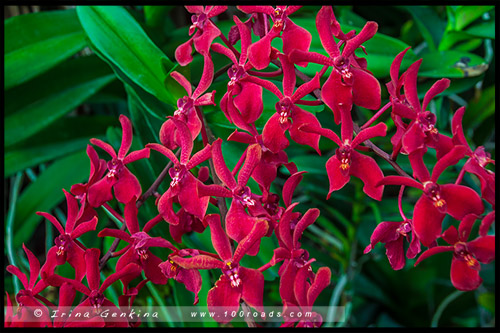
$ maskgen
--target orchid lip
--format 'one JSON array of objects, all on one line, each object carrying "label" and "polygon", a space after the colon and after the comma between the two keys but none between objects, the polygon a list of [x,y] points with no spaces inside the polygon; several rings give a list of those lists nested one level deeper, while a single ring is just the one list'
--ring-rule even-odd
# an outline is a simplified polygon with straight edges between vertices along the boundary
[{"label": "orchid lip", "polygon": [[235,288],[239,286],[242,282],[238,274],[238,265],[232,265],[234,264],[230,261],[226,263],[227,268],[223,268],[223,273],[228,277],[230,281],[231,287]]}]

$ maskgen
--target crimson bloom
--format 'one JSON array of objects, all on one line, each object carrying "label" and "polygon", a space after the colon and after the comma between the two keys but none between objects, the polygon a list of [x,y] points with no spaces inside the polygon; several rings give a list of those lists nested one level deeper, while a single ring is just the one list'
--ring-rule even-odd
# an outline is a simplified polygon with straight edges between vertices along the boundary
[{"label": "crimson bloom", "polygon": [[47,259],[41,270],[42,278],[52,275],[56,266],[61,265],[67,262],[75,269],[75,279],[81,281],[85,273],[85,261],[84,256],[86,248],[77,240],[80,236],[90,231],[95,230],[98,221],[95,215],[91,220],[76,225],[77,219],[83,212],[85,207],[83,205],[79,210],[77,200],[69,193],[63,189],[67,203],[67,218],[64,229],[58,220],[53,216],[44,212],[37,212],[36,214],[44,217],[54,225],[60,234],[54,241],[55,245],[47,251]]},{"label": "crimson bloom", "polygon": [[378,25],[374,21],[367,22],[359,34],[347,40],[342,52],[332,36],[340,32],[335,28],[338,24],[333,13],[331,6],[323,6],[316,16],[316,25],[321,42],[329,57],[315,52],[307,52],[297,49],[290,52],[290,61],[294,63],[311,62],[333,67],[331,73],[321,89],[321,96],[326,105],[333,111],[335,123],[340,124],[342,110],[350,111],[353,104],[370,109],[379,109],[381,100],[381,91],[379,82],[366,68],[366,63],[358,60],[353,53],[363,43],[373,37],[377,31]]},{"label": "crimson bloom", "polygon": [[[49,312],[45,305],[41,304],[40,301],[49,306],[54,305],[38,293],[42,291],[49,285],[44,279],[40,279],[37,283],[40,271],[40,264],[38,260],[30,250],[23,244],[23,248],[28,259],[29,265],[29,279],[17,266],[9,265],[5,268],[8,272],[16,276],[21,282],[24,288],[16,296],[16,300],[19,306],[18,310],[16,315],[11,314],[10,321],[10,327],[52,327],[52,323],[50,319]],[[35,317],[32,310],[34,307],[41,310],[41,317]],[[30,311],[25,307],[31,307],[31,311]],[[10,303],[10,299],[8,296],[8,300]]]},{"label": "crimson bloom", "polygon": [[458,289],[464,291],[476,290],[483,281],[479,275],[480,267],[479,262],[487,264],[495,259],[495,236],[481,236],[471,241],[466,241],[469,237],[472,227],[478,216],[474,214],[469,214],[464,217],[461,222],[458,230],[453,226],[449,227],[441,236],[449,246],[439,246],[433,247],[423,252],[416,262],[415,266],[425,259],[435,254],[448,251],[453,252],[450,275],[453,286]]},{"label": "crimson bloom", "polygon": [[237,6],[237,8],[247,14],[260,13],[268,15],[273,20],[273,26],[260,40],[250,45],[248,49],[248,56],[250,61],[256,69],[260,70],[265,68],[270,64],[272,52],[271,43],[274,38],[280,37],[283,41],[283,52],[286,56],[294,49],[306,51],[308,50],[312,39],[311,35],[307,30],[297,25],[287,17],[303,6],[277,6],[274,8],[271,6]]},{"label": "crimson bloom", "polygon": [[179,218],[174,212],[172,206],[174,197],[177,197],[180,205],[188,212],[203,221],[208,204],[209,198],[203,198],[198,195],[198,187],[201,182],[189,171],[211,157],[211,145],[207,144],[203,149],[191,156],[193,145],[193,140],[190,131],[184,123],[173,118],[171,118],[173,124],[177,127],[177,131],[179,135],[181,154],[179,160],[170,149],[155,143],[148,144],[145,146],[159,152],[166,156],[169,160],[173,162],[173,167],[168,170],[172,180],[169,188],[161,197],[158,202],[158,210],[165,220],[171,224],[175,225],[179,225]]},{"label": "crimson bloom", "polygon": [[[240,171],[236,182],[235,178],[227,167],[222,154],[221,145],[221,141],[215,141],[212,146],[212,158],[216,174],[225,186],[215,185],[200,185],[199,190],[199,196],[213,196],[233,198],[226,217],[226,231],[228,236],[232,239],[238,242],[245,238],[253,227],[257,220],[254,216],[256,212],[263,212],[262,206],[257,205],[258,201],[247,185],[246,185],[254,169],[261,158],[261,150],[260,145],[254,144],[248,147],[246,154],[245,162]],[[260,242],[256,241],[255,246],[247,252],[252,255],[256,255],[259,249]],[[251,216],[244,211],[247,207]]]},{"label": "crimson bloom", "polygon": [[350,111],[344,110],[344,115],[342,123],[341,140],[336,133],[329,129],[325,128],[306,126],[301,130],[319,134],[326,137],[340,146],[333,156],[329,158],[326,164],[326,169],[330,184],[329,192],[326,199],[329,199],[332,192],[343,188],[349,181],[351,175],[360,178],[364,183],[363,191],[369,196],[376,200],[381,200],[383,192],[383,187],[378,187],[377,183],[383,178],[383,174],[375,160],[370,157],[357,152],[356,149],[363,149],[360,146],[363,142],[377,136],[385,136],[387,128],[384,123],[380,123],[374,126],[361,130],[352,140],[353,132],[353,123],[350,117]]},{"label": "crimson bloom", "polygon": [[256,134],[255,127],[250,125],[254,123],[260,116],[263,110],[262,89],[259,85],[241,80],[244,77],[248,75],[247,71],[253,68],[252,63],[247,61],[248,57],[247,49],[251,43],[251,36],[250,31],[245,24],[240,21],[238,17],[234,16],[234,20],[241,37],[241,53],[238,60],[232,50],[218,43],[214,43],[210,48],[214,51],[220,53],[228,57],[233,62],[233,66],[230,67],[227,72],[230,79],[227,85],[227,90],[220,102],[220,106],[227,119],[238,127],[251,133]]},{"label": "crimson bloom", "polygon": [[[452,120],[452,124],[453,142],[458,145],[462,145],[466,147],[466,154],[469,158],[464,165],[463,170],[474,174],[479,178],[481,185],[481,193],[483,198],[493,206],[495,210],[495,173],[492,171],[485,168],[490,163],[495,164],[495,161],[491,159],[491,154],[488,153],[483,146],[479,146],[473,152],[466,139],[463,131],[462,122],[463,116],[465,112],[465,107],[460,107],[455,113]],[[460,176],[457,181],[461,180]]]},{"label": "crimson bloom", "polygon": [[79,281],[69,279],[55,274],[48,277],[47,281],[50,285],[61,287],[65,282],[70,284],[78,291],[88,296],[84,301],[77,305],[73,311],[84,313],[86,307],[92,307],[94,312],[90,314],[90,319],[83,321],[81,319],[74,317],[67,320],[64,326],[81,327],[128,327],[128,322],[126,318],[123,318],[118,321],[106,321],[99,315],[104,307],[120,315],[122,311],[104,296],[104,291],[112,284],[128,275],[137,276],[137,272],[141,271],[140,267],[134,263],[130,263],[120,270],[110,275],[100,284],[100,276],[99,263],[100,249],[86,249],[85,255],[86,269],[86,278],[88,283],[88,287]]},{"label": "crimson bloom", "polygon": [[[254,224],[252,229],[240,243],[233,253],[229,241],[222,227],[219,215],[215,214],[211,214],[206,217],[210,228],[212,243],[221,260],[202,254],[188,258],[184,258],[179,256],[172,256],[171,260],[178,265],[187,269],[212,269],[219,268],[223,273],[213,288],[209,290],[207,300],[208,310],[219,314],[225,312],[238,311],[240,303],[240,299],[244,300],[248,305],[254,308],[259,312],[263,310],[263,299],[264,277],[262,273],[256,269],[252,269],[240,266],[239,263],[242,257],[247,254],[249,249],[267,233],[268,227],[267,222],[263,220],[259,220]],[[232,319],[221,315],[213,318],[220,322],[227,322]]]},{"label": "crimson bloom", "polygon": [[[321,327],[323,320],[321,315],[313,311],[312,310],[314,303],[321,292],[330,284],[331,278],[331,270],[327,267],[320,267],[315,275],[313,272],[309,262],[298,270],[293,283],[293,290],[297,303],[290,303],[287,301],[284,302],[284,306],[283,317],[285,322],[281,327],[289,327],[293,325],[293,323],[298,322],[297,327]],[[305,316],[301,319],[296,316],[289,316],[291,312],[296,313],[297,310],[308,313],[309,311],[312,316]]]},{"label": "crimson bloom", "polygon": [[129,119],[125,115],[120,115],[119,119],[122,127],[122,139],[120,147],[117,154],[111,145],[102,141],[94,138],[89,141],[107,152],[113,158],[107,164],[108,172],[106,176],[89,187],[88,192],[88,199],[90,204],[94,207],[98,207],[107,201],[112,200],[113,196],[111,190],[113,188],[117,200],[122,203],[126,203],[130,201],[132,197],[140,197],[142,190],[139,182],[135,176],[129,171],[126,165],[137,160],[145,158],[149,158],[149,149],[146,148],[128,153],[132,143],[132,125]]},{"label": "crimson bloom", "polygon": [[177,100],[177,109],[174,113],[174,115],[164,122],[160,130],[160,140],[163,145],[172,150],[181,144],[176,124],[172,121],[175,119],[186,124],[190,132],[193,140],[199,135],[202,127],[202,123],[196,111],[197,107],[205,105],[215,105],[214,100],[214,91],[204,94],[211,84],[213,79],[214,72],[213,63],[208,53],[204,58],[204,64],[202,76],[198,85],[193,92],[191,84],[182,74],[174,70],[170,75],[186,90],[187,95]]},{"label": "crimson bloom", "polygon": [[275,104],[276,112],[266,123],[263,130],[262,135],[264,145],[270,150],[275,153],[286,148],[289,144],[288,140],[285,135],[285,131],[289,130],[291,138],[297,143],[312,146],[319,154],[319,135],[305,132],[300,130],[301,126],[308,124],[319,127],[320,123],[313,114],[304,110],[297,106],[297,104],[307,104],[307,101],[299,101],[305,96],[321,86],[319,79],[321,75],[318,72],[313,79],[303,84],[295,90],[296,78],[294,65],[289,61],[287,56],[280,54],[279,58],[281,62],[283,71],[283,93],[271,82],[263,79],[251,76],[244,77],[243,80],[255,83],[263,87],[276,95],[280,100]]},{"label": "crimson bloom", "polygon": [[181,66],[185,66],[192,61],[192,45],[194,44],[196,51],[204,56],[208,54],[210,46],[213,40],[221,34],[220,30],[214,25],[210,19],[220,14],[226,10],[228,6],[184,6],[188,12],[193,14],[191,18],[192,24],[189,29],[189,35],[193,35],[188,41],[178,46],[175,52],[175,57],[177,61]]},{"label": "crimson bloom", "polygon": [[[151,247],[161,247],[168,248],[172,250],[177,250],[170,242],[160,237],[152,237],[147,234],[151,228],[161,221],[161,216],[154,218],[146,223],[141,232],[137,216],[138,212],[135,198],[134,198],[125,205],[124,214],[125,222],[130,233],[130,235],[121,230],[106,228],[99,232],[98,237],[110,236],[118,238],[128,243],[127,247],[120,251],[121,255],[116,264],[116,272],[120,271],[130,263],[134,263],[143,269],[147,279],[151,280],[155,284],[165,284],[167,281],[165,277],[161,272],[158,266],[162,261],[161,259],[152,253],[149,249]],[[136,276],[129,274],[121,279],[124,286],[124,291],[126,290],[130,281],[139,276],[141,271],[138,271]]]},{"label": "crimson bloom", "polygon": [[469,214],[480,214],[484,211],[484,207],[480,197],[475,191],[466,186],[453,184],[437,184],[438,179],[444,170],[450,166],[456,164],[459,160],[463,158],[466,150],[464,146],[455,146],[451,151],[439,160],[438,160],[433,169],[432,176],[426,169],[419,171],[423,178],[421,183],[409,177],[397,176],[387,176],[378,183],[384,185],[404,185],[414,187],[423,191],[422,195],[418,200],[415,205],[413,217],[413,223],[414,231],[423,244],[429,248],[441,233],[441,225],[446,213],[450,215],[455,219],[460,220]]}]

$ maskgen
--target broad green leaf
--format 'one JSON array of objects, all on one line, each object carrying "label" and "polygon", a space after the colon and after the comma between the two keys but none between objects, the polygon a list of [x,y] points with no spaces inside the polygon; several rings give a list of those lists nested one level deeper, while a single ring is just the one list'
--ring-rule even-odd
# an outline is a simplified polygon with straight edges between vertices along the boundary
[{"label": "broad green leaf", "polygon": [[446,77],[449,78],[460,78],[477,76],[482,74],[488,69],[488,65],[483,58],[474,54],[453,50],[448,50],[446,51],[439,51],[427,53],[422,56],[422,63],[419,72],[419,76],[427,77],[440,78]]},{"label": "broad green leaf", "polygon": [[115,78],[107,67],[87,67],[87,65],[95,64],[96,57],[87,58],[82,57],[63,64],[55,68],[36,79],[6,92],[6,111],[8,115],[5,119],[5,148],[30,137],[69,112],[78,106],[88,98]]},{"label": "broad green leaf", "polygon": [[476,24],[465,30],[463,31],[470,35],[485,38],[495,39],[495,21],[491,20],[490,21],[484,22],[477,24]]},{"label": "broad green leaf", "polygon": [[5,29],[5,55],[5,90],[24,82],[44,72],[84,48],[86,44],[85,35],[80,25],[74,9],[69,10],[40,12],[12,17],[6,20],[4,25]]},{"label": "broad green leaf", "polygon": [[480,17],[485,13],[494,8],[494,6],[459,6],[455,13],[456,23],[456,27],[455,25],[456,30],[461,30]]},{"label": "broad green leaf", "polygon": [[490,312],[494,314],[495,312],[495,294],[493,293],[481,293],[478,298],[478,302],[479,304]]},{"label": "broad green leaf", "polygon": [[151,27],[155,27],[159,25],[162,21],[167,19],[167,16],[173,8],[176,8],[173,6],[161,6],[155,5],[157,6],[144,6],[144,13],[146,24]]},{"label": "broad green leaf", "polygon": [[116,6],[79,6],[76,11],[84,29],[94,46],[107,58],[119,68],[135,83],[164,102],[176,102],[175,98],[165,89],[164,82],[168,79],[167,72],[172,69],[174,65],[166,56],[150,39],[138,23],[124,8]]},{"label": "broad green leaf", "polygon": [[428,46],[431,51],[435,51],[437,48],[445,30],[446,25],[445,21],[441,19],[434,9],[432,7],[424,6],[400,6],[398,7],[407,11],[411,14],[415,21],[422,35]]},{"label": "broad green leaf", "polygon": [[89,159],[85,151],[83,150],[65,157],[55,162],[51,165],[32,183],[23,191],[18,199],[14,225],[14,235],[13,244],[14,248],[21,247],[22,243],[27,242],[32,236],[42,217],[35,214],[38,211],[49,212],[58,204],[64,200],[63,188],[69,192],[71,185],[84,181],[88,178],[90,167]]}]

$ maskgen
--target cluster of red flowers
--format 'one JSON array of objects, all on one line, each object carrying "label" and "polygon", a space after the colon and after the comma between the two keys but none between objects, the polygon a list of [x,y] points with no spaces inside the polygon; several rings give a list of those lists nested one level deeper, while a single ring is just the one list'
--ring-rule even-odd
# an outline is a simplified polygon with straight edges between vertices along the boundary
[{"label": "cluster of red flowers", "polygon": [[[404,241],[412,234],[406,257],[414,259],[421,251],[421,245],[428,247],[415,263],[442,251],[452,251],[451,282],[459,290],[473,290],[481,284],[479,264],[494,261],[494,236],[486,235],[494,219],[494,172],[485,167],[493,162],[482,146],[474,150],[466,142],[461,123],[465,108],[458,109],[453,117],[451,138],[439,133],[435,126],[436,116],[426,109],[432,99],[448,87],[449,79],[439,80],[428,90],[421,105],[417,93],[417,75],[421,60],[417,61],[400,76],[399,69],[407,49],[398,54],[391,67],[389,84],[390,103],[359,129],[352,119],[353,105],[375,110],[380,109],[381,89],[378,81],[367,68],[367,60],[359,57],[353,52],[375,35],[378,25],[369,21],[359,33],[342,31],[330,6],[321,7],[316,17],[317,32],[328,56],[309,51],[311,34],[288,18],[301,6],[237,6],[250,17],[245,23],[234,16],[235,25],[226,38],[211,19],[225,11],[227,6],[185,6],[192,15],[191,38],[176,49],[175,56],[181,67],[192,62],[192,46],[204,59],[203,74],[196,88],[179,72],[170,74],[186,91],[186,95],[178,100],[177,109],[160,128],[160,143],[149,143],[141,150],[130,152],[133,130],[129,119],[121,114],[122,141],[118,152],[109,144],[97,139],[90,142],[111,156],[108,160],[101,159],[91,145],[87,148],[91,169],[88,183],[74,185],[69,193],[64,191],[67,203],[67,219],[64,225],[50,214],[39,212],[60,231],[42,266],[25,246],[30,268],[30,279],[14,265],[6,269],[19,278],[25,288],[15,296],[20,308],[17,314],[7,313],[6,325],[21,326],[29,314],[23,311],[23,306],[57,307],[72,305],[77,291],[85,294],[79,306],[95,307],[95,316],[85,322],[71,319],[52,322],[45,311],[37,326],[130,326],[128,321],[109,323],[97,315],[101,306],[117,306],[104,297],[104,290],[119,279],[124,289],[118,305],[125,312],[146,283],[166,284],[170,277],[194,293],[196,305],[202,281],[199,269],[220,269],[221,275],[208,293],[208,309],[237,310],[242,302],[259,311],[263,311],[264,270],[279,264],[279,290],[285,313],[290,306],[311,309],[317,297],[330,284],[331,272],[327,266],[314,271],[308,251],[301,246],[300,239],[305,229],[317,219],[320,213],[315,207],[302,214],[293,210],[299,203],[292,203],[293,192],[307,170],[299,171],[286,153],[290,138],[298,144],[311,146],[320,154],[319,141],[324,136],[340,146],[326,163],[330,194],[345,186],[353,175],[364,182],[363,191],[371,198],[381,201],[385,185],[401,185],[399,204],[402,222],[382,222],[374,231],[365,254],[380,242],[385,244],[389,261],[393,269],[401,269],[405,264]],[[226,55],[233,64],[228,70],[229,82],[219,104],[227,119],[238,128],[226,139],[249,145],[232,171],[225,164],[220,139],[210,140],[201,106],[214,105],[215,91],[207,92],[215,76],[211,51]],[[126,165],[159,153],[170,159],[170,186],[156,201],[159,214],[144,224],[138,222],[138,210],[146,198],[136,177]],[[363,144],[372,138],[386,135],[387,127],[384,123],[372,124],[388,107],[397,130],[391,139],[394,159],[400,153],[408,155],[414,175],[384,176],[375,159],[361,152],[373,152]],[[123,229],[103,228],[98,237],[112,237],[129,244],[121,250],[101,256],[99,249],[87,248],[77,239],[85,233],[96,230],[98,223],[97,207],[104,207],[123,223]],[[243,267],[242,257],[258,255],[262,237],[276,237],[279,245],[270,261],[262,267]],[[208,226],[215,253],[183,247],[182,235],[188,232],[203,232]],[[340,136],[330,129],[322,127],[316,116],[299,106],[324,104],[333,111],[334,121],[342,126]],[[263,88],[277,96],[276,111],[259,134],[255,124],[263,112]],[[405,185],[423,191],[415,205],[412,220],[406,217],[400,207]],[[297,87],[297,66],[305,66],[311,62],[325,65],[320,72]],[[467,159],[455,184],[437,184],[443,170]],[[285,182],[281,196],[270,191],[280,166],[286,167],[291,175]],[[323,319],[318,315],[301,321],[284,316],[285,326],[319,326]],[[481,183],[481,195],[461,183],[465,171],[476,175]],[[100,272],[110,256],[119,257],[113,274],[100,283]],[[165,227],[165,220],[176,245],[161,237],[150,237],[150,229]],[[428,148],[435,149],[438,160],[430,174],[423,160]],[[40,294],[50,286],[59,287],[59,304],[55,305]],[[57,267],[67,262],[74,268],[75,276],[71,279],[57,274]],[[452,226],[442,233],[442,223],[447,213],[460,222],[458,229]],[[171,251],[167,258],[159,258],[150,251],[149,247],[163,247]],[[481,220],[478,239],[467,241],[475,220]],[[113,210],[107,202],[114,199],[124,205],[123,215]],[[283,75],[282,90],[264,78]],[[262,194],[252,193],[247,184],[251,177],[258,184]],[[204,147],[193,154],[193,142],[201,134]],[[282,38],[281,51],[270,45],[274,38]],[[280,68],[275,72],[262,72],[271,62]],[[212,168],[198,167],[197,177],[191,170],[208,160]],[[206,214],[210,204],[219,209],[219,214]],[[484,199],[493,210],[484,217]],[[331,72],[323,85],[319,82],[331,66]],[[437,246],[439,237],[450,246]],[[316,95],[316,101],[302,99],[308,95]],[[129,284],[138,277],[141,281],[135,287]],[[226,45],[213,43],[218,36]],[[261,38],[252,44],[252,33]],[[231,203],[229,209],[224,208],[226,197]],[[242,46],[239,52],[234,46],[239,40]],[[81,282],[86,278],[88,287]]]}]

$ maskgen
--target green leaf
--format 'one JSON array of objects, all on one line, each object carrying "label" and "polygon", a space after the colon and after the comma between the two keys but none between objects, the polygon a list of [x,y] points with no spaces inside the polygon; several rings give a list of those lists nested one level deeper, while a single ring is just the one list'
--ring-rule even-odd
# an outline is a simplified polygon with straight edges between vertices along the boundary
[{"label": "green leaf", "polygon": [[42,217],[35,214],[38,211],[49,212],[64,199],[63,188],[69,191],[70,187],[74,184],[84,181],[88,177],[90,168],[89,167],[90,163],[85,151],[81,151],[63,158],[55,162],[51,165],[32,183],[23,191],[18,199],[14,225],[14,235],[13,244],[14,248],[19,248],[23,243],[28,241],[32,236]]},{"label": "green leaf", "polygon": [[446,25],[445,21],[441,19],[434,9],[432,7],[420,6],[401,6],[401,8],[407,11],[411,14],[415,21],[422,35],[428,46],[431,51],[435,51],[437,46],[440,42],[445,30]]},{"label": "green leaf", "polygon": [[496,6],[459,6],[455,13],[456,21],[455,30],[461,30],[480,17],[485,13]]},{"label": "green leaf", "polygon": [[464,30],[467,34],[478,37],[485,38],[495,39],[495,21],[491,20],[490,21],[484,22],[477,24],[476,24],[465,30]]},{"label": "green leaf", "polygon": [[450,78],[460,78],[477,76],[482,74],[488,69],[488,65],[484,59],[477,55],[465,52],[453,50],[449,50],[445,51],[438,51],[427,53],[422,56],[422,62],[419,73],[419,76],[426,77],[441,78],[445,77]]},{"label": "green leaf", "polygon": [[70,10],[41,12],[11,17],[5,21],[5,45],[5,89],[18,85],[40,74],[73,55],[86,46],[85,35],[78,21],[75,10]]},{"label": "green leaf", "polygon": [[138,23],[124,8],[116,6],[78,6],[77,13],[83,27],[92,42],[99,51],[119,68],[135,83],[162,101],[174,103],[176,99],[165,89],[164,83],[167,78],[168,71],[172,69],[174,65],[166,56],[150,39]]},{"label": "green leaf", "polygon": [[494,314],[495,312],[495,294],[493,293],[481,293],[478,298],[478,302],[479,304],[490,312]]},{"label": "green leaf", "polygon": [[91,67],[87,65],[94,65],[96,60],[103,64],[97,57],[82,57],[67,62],[55,68],[34,80],[6,92],[6,111],[8,115],[5,119],[5,148],[30,137],[69,112],[79,105],[96,92],[114,79],[115,77],[106,66],[102,67]]}]

